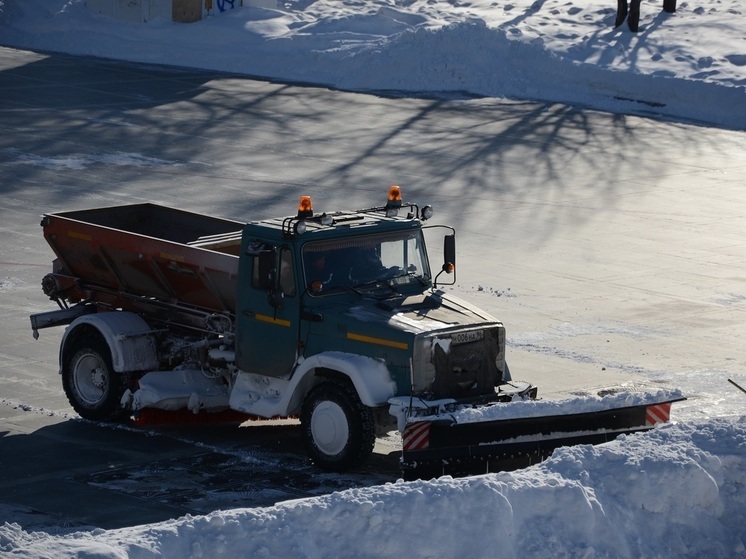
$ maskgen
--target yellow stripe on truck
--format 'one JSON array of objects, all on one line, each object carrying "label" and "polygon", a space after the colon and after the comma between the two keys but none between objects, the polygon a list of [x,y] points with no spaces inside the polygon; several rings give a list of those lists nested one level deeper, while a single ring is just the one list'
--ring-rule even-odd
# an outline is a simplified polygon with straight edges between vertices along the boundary
[{"label": "yellow stripe on truck", "polygon": [[86,241],[92,241],[92,236],[90,235],[68,230],[68,235],[70,238],[74,238]]},{"label": "yellow stripe on truck", "polygon": [[275,318],[271,316],[259,314],[258,313],[254,315],[256,319],[263,322],[274,324],[287,327],[291,327],[291,321],[283,319]]},{"label": "yellow stripe on truck", "polygon": [[390,347],[398,349],[406,350],[410,349],[408,343],[368,336],[352,333],[347,333],[347,339],[368,343]]}]

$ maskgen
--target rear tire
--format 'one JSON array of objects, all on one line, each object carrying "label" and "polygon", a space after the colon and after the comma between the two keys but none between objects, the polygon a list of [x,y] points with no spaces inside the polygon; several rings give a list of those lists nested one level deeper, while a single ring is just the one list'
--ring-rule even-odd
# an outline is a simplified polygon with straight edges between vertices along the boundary
[{"label": "rear tire", "polygon": [[100,421],[114,421],[127,416],[128,412],[123,409],[120,402],[125,390],[124,376],[113,371],[111,352],[104,340],[97,335],[80,337],[67,348],[62,373],[63,390],[74,410],[84,419]]},{"label": "rear tire", "polygon": [[306,450],[316,465],[326,470],[335,471],[345,471],[358,466],[368,459],[373,450],[375,442],[375,422],[372,410],[361,402],[355,389],[350,383],[328,381],[318,385],[310,391],[304,402],[301,417],[301,422]]}]

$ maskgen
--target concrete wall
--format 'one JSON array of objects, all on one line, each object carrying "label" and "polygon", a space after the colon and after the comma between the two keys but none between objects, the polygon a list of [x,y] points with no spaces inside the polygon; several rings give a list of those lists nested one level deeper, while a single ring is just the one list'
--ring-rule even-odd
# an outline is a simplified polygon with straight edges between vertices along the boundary
[{"label": "concrete wall", "polygon": [[157,17],[161,17],[172,18],[172,0],[86,0],[86,6],[92,11],[116,19],[124,21],[140,23],[149,21]]},{"label": "concrete wall", "polygon": [[202,0],[172,0],[172,21],[188,23],[199,21],[203,15]]},{"label": "concrete wall", "polygon": [[[86,6],[92,11],[119,20],[138,23],[147,22],[157,17],[163,17],[178,22],[188,23],[198,21],[208,15],[215,15],[228,10],[240,7],[244,4],[248,5],[248,0],[86,0]],[[276,4],[275,0],[270,0]]]}]

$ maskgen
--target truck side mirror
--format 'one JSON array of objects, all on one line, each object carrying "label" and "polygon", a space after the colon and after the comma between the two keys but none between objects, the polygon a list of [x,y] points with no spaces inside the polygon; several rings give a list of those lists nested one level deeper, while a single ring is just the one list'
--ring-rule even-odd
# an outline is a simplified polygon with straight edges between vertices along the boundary
[{"label": "truck side mirror", "polygon": [[[437,273],[433,281],[433,286],[438,287],[438,279],[442,273],[453,274],[450,283],[444,285],[454,285],[456,280],[455,275],[456,248],[455,246],[455,233],[452,233],[443,237],[443,262],[441,271]],[[454,229],[448,228],[452,231]]]},{"label": "truck side mirror", "polygon": [[450,274],[454,271],[456,258],[455,235],[452,234],[444,236],[443,252],[444,256],[443,271]]}]

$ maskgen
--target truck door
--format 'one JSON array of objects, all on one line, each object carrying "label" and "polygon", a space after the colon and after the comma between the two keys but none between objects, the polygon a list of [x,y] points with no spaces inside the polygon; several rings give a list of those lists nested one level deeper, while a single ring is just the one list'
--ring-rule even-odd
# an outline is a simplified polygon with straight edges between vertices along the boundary
[{"label": "truck door", "polygon": [[292,371],[297,357],[299,322],[299,307],[292,252],[289,247],[275,246],[258,243],[245,254],[247,270],[240,277],[237,310],[239,325],[237,329],[236,359],[239,369],[249,372],[278,377],[286,376]]}]

